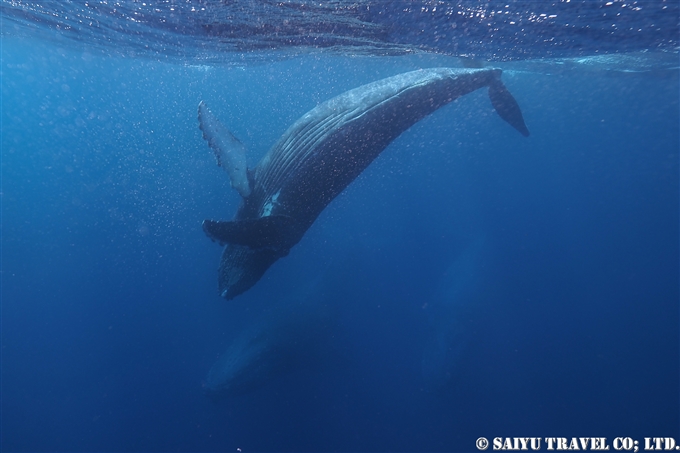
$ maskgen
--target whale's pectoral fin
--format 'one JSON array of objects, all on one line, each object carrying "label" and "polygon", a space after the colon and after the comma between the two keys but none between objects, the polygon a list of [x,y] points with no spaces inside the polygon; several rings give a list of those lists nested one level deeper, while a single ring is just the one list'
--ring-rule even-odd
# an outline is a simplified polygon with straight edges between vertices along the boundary
[{"label": "whale's pectoral fin", "polygon": [[246,246],[255,249],[267,248],[286,249],[292,246],[292,233],[294,229],[294,221],[290,216],[276,215],[253,219],[248,219],[232,221],[224,221],[204,220],[202,227],[208,237],[223,244],[227,243]]},{"label": "whale's pectoral fin", "polygon": [[499,116],[522,134],[523,136],[528,137],[530,133],[524,121],[522,113],[517,102],[500,80],[498,80],[489,85],[488,93],[492,104]]},{"label": "whale's pectoral fin", "polygon": [[222,166],[229,175],[232,187],[236,189],[243,198],[250,196],[251,188],[249,179],[244,145],[232,135],[230,131],[221,124],[208,108],[204,101],[200,101],[198,109],[199,128],[203,131],[203,137],[208,143],[211,149],[214,151],[218,166]]}]

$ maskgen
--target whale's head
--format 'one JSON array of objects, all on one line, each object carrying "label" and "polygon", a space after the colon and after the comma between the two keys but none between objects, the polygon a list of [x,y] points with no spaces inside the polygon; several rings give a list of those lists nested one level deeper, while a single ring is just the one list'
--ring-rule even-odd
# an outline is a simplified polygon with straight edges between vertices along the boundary
[{"label": "whale's head", "polygon": [[287,250],[283,251],[271,248],[266,248],[254,249],[247,246],[232,244],[227,244],[222,254],[218,271],[218,287],[220,295],[224,298],[228,300],[232,299],[251,288],[262,276],[269,267],[277,260],[287,254]]}]

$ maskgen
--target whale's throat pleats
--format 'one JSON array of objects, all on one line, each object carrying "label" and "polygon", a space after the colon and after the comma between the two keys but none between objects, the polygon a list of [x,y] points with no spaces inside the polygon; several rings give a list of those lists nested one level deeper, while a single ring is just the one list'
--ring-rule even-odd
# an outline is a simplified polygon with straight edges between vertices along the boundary
[{"label": "whale's throat pleats", "polygon": [[313,116],[308,114],[292,126],[270,152],[270,159],[259,164],[256,169],[255,180],[265,191],[272,191],[278,187],[284,187],[290,178],[294,178],[305,164],[315,157],[315,153],[333,131],[340,127],[351,118],[352,112],[337,109],[326,116]]}]

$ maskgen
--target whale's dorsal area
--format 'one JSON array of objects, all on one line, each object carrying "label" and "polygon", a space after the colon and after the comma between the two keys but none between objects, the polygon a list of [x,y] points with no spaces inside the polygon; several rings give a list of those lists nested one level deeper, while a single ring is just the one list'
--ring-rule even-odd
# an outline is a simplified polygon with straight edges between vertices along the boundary
[{"label": "whale's dorsal area", "polygon": [[445,105],[480,88],[487,87],[491,102],[500,117],[524,136],[529,136],[519,105],[501,81],[501,69],[474,69],[432,68],[404,73],[352,89],[315,107],[295,122],[252,170],[246,168],[245,148],[217,119],[202,101],[199,105],[199,123],[204,136],[215,153],[218,162],[229,174],[232,186],[244,197],[242,203],[232,221],[205,220],[203,230],[213,240],[225,245],[218,272],[219,291],[223,298],[231,299],[252,287],[275,261],[288,254],[327,205],[369,165],[394,139],[418,121]]}]

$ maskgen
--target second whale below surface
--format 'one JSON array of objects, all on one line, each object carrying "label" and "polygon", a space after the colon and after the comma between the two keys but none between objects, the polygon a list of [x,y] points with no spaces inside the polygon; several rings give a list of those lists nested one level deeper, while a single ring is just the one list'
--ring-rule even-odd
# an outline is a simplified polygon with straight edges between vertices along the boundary
[{"label": "second whale below surface", "polygon": [[232,185],[244,198],[232,221],[204,220],[203,225],[204,232],[212,239],[226,245],[223,251],[218,272],[219,292],[223,298],[232,299],[252,287],[275,261],[287,255],[292,247],[297,244],[324,208],[343,190],[399,135],[417,122],[441,107],[475,90],[486,87],[492,104],[500,117],[525,136],[529,136],[519,105],[501,81],[501,69],[475,69],[434,68],[404,73],[364,85],[346,92],[319,105],[297,120],[253,169],[248,169],[244,147],[210,111],[204,102],[199,103],[198,115],[200,127],[220,166],[228,172]]}]

